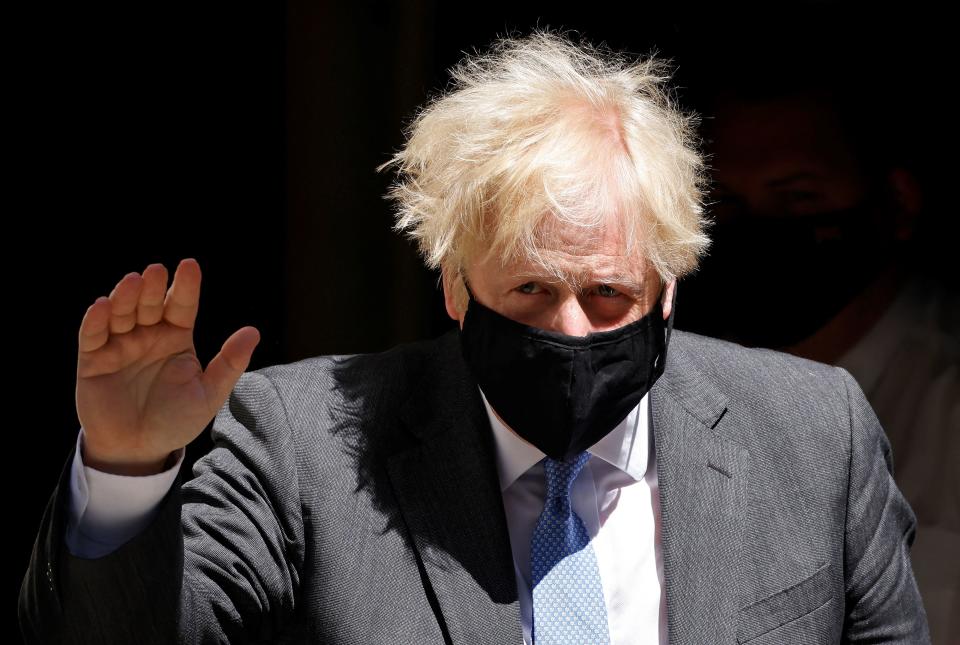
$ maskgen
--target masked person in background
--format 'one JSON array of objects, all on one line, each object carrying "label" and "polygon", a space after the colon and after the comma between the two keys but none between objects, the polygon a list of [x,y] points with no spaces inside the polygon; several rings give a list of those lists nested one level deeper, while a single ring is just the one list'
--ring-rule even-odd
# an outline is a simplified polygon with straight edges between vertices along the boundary
[{"label": "masked person in background", "polygon": [[[20,595],[20,621],[30,641],[135,642],[538,643],[928,642],[926,619],[910,566],[915,517],[890,476],[891,453],[881,427],[854,380],[843,369],[671,330],[677,279],[693,270],[709,241],[703,232],[703,164],[693,137],[694,116],[681,113],[665,85],[667,67],[657,59],[635,60],[546,32],[504,41],[453,70],[453,87],[422,110],[393,161],[399,228],[416,240],[428,264],[441,270],[446,308],[459,327],[439,338],[368,355],[317,357],[245,372],[259,334],[249,326],[237,331],[203,371],[191,348],[200,276],[195,260],[181,262],[168,292],[162,265],[124,277],[110,296],[93,303],[81,323],[77,397],[81,433],[45,515]],[[198,460],[191,479],[179,471],[183,448],[214,414],[213,450]],[[747,279],[737,286],[750,307],[754,288]]]},{"label": "masked person in background", "polygon": [[[781,86],[738,93],[730,90],[714,99],[705,133],[709,142],[714,183],[713,206],[717,218],[710,257],[688,291],[703,310],[699,318],[683,328],[699,328],[747,345],[778,349],[847,368],[862,387],[889,438],[896,458],[895,478],[918,517],[918,536],[912,550],[914,568],[927,611],[934,642],[956,642],[960,633],[960,475],[960,284],[948,282],[931,238],[936,225],[922,209],[923,195],[915,174],[904,163],[896,145],[898,120],[887,121],[860,108],[866,102],[797,78],[779,67]],[[726,315],[708,322],[711,311],[722,304],[723,285],[749,282],[762,306],[732,308]],[[870,141],[880,129],[869,124],[883,122],[883,141]]]}]

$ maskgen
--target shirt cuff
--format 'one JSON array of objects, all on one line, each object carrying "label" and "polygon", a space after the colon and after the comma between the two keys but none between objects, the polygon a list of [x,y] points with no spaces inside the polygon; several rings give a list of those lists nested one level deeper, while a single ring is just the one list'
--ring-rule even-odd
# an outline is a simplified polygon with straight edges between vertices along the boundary
[{"label": "shirt cuff", "polygon": [[84,432],[81,426],[71,467],[69,512],[65,540],[72,555],[87,558],[103,557],[118,548],[145,528],[153,518],[161,502],[173,484],[184,459],[186,448],[180,448],[176,453],[176,463],[163,472],[146,476],[117,475],[98,470],[83,464],[82,455]]}]

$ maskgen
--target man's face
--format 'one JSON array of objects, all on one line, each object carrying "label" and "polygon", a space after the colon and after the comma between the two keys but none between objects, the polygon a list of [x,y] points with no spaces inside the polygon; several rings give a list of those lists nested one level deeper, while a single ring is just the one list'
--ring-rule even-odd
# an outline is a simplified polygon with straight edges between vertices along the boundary
[{"label": "man's face", "polygon": [[[489,257],[467,264],[465,277],[475,297],[480,303],[517,322],[542,329],[575,336],[614,329],[638,320],[649,312],[663,292],[664,318],[669,317],[673,284],[662,290],[660,278],[653,266],[639,254],[625,255],[618,226],[608,226],[595,230],[557,222],[552,226],[541,254],[542,264],[527,258],[502,267],[499,258]],[[445,276],[444,285],[448,314],[462,325],[465,312],[457,309],[454,304],[451,276]],[[544,262],[555,271],[544,270]],[[567,278],[562,281],[554,273]]]},{"label": "man's face", "polygon": [[861,200],[869,188],[834,113],[813,99],[792,98],[761,104],[732,103],[718,110],[712,129],[715,178],[719,203],[713,208],[720,224],[743,213],[776,217],[796,217],[851,207]]},{"label": "man's face", "polygon": [[[858,299],[877,292],[867,288],[889,278],[889,268],[902,252],[898,241],[910,238],[910,220],[901,215],[895,174],[881,176],[862,164],[829,97],[813,94],[760,102],[721,102],[708,128],[716,192],[711,197],[711,210],[716,218],[711,251],[687,294],[701,306],[698,331],[748,344],[790,350],[823,330]],[[737,284],[748,283],[754,293],[762,294],[762,307],[727,308]]]}]

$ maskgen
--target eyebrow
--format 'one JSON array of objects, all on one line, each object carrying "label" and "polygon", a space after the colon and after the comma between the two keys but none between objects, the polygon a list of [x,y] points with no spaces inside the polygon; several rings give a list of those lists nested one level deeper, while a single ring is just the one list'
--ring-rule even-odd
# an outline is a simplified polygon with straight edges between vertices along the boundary
[{"label": "eyebrow", "polygon": [[[769,188],[775,188],[790,184],[797,181],[808,180],[819,180],[824,179],[822,175],[818,173],[810,171],[803,171],[783,177],[771,180],[763,184]],[[712,189],[712,193],[734,193],[729,187],[721,182],[714,182]]]},{"label": "eyebrow", "polygon": [[637,295],[642,294],[646,291],[646,285],[637,281],[635,277],[628,274],[613,274],[585,276],[565,274],[561,277],[550,273],[540,273],[527,271],[513,276],[518,281],[536,280],[551,283],[566,282],[580,289],[584,283],[609,284],[615,284],[625,287]]},{"label": "eyebrow", "polygon": [[811,172],[799,172],[788,176],[770,181],[765,184],[769,187],[774,188],[795,182],[801,180],[818,180],[823,177],[817,173]]}]

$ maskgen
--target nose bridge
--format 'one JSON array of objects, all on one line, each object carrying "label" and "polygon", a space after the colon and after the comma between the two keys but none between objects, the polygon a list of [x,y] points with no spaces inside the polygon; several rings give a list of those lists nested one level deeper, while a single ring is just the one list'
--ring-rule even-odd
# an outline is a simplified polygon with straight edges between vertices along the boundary
[{"label": "nose bridge", "polygon": [[591,332],[591,322],[576,293],[567,290],[562,297],[556,311],[555,330],[561,333],[573,336],[585,336]]}]

